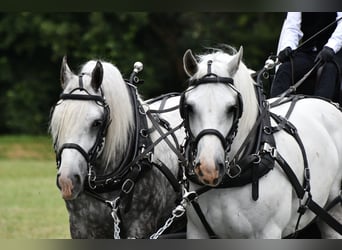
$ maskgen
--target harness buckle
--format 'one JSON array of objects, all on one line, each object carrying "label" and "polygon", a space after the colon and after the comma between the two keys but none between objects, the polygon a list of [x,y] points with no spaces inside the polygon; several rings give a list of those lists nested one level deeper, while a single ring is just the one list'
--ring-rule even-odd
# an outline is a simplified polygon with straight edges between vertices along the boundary
[{"label": "harness buckle", "polygon": [[122,185],[121,189],[125,194],[129,194],[133,189],[135,184],[133,180],[129,179],[126,179]]},{"label": "harness buckle", "polygon": [[95,189],[97,188],[96,184],[94,185],[93,186],[92,182],[95,182],[96,178],[96,174],[95,173],[92,169],[92,167],[93,166],[89,165],[88,178],[88,184],[90,188],[94,190]]},{"label": "harness buckle", "polygon": [[149,163],[152,163],[153,161],[153,153],[152,152],[148,152],[146,155],[146,157]]},{"label": "harness buckle", "polygon": [[172,215],[176,218],[178,218],[182,217],[185,212],[186,211],[184,206],[183,205],[179,205],[172,211]]},{"label": "harness buckle", "polygon": [[198,197],[198,193],[197,195],[196,191],[188,191],[185,189],[184,188],[183,201],[187,202],[191,202],[197,199]]},{"label": "harness buckle", "polygon": [[[310,193],[308,193],[306,200],[302,205],[302,203],[300,199],[299,202],[299,206],[297,212],[300,214],[304,214],[308,207],[309,202],[311,201],[312,197]],[[304,199],[303,197],[302,201]]]},{"label": "harness buckle", "polygon": [[264,143],[262,150],[262,151],[266,152],[270,154],[272,158],[276,158],[277,156],[277,152],[276,148],[271,146],[270,144],[266,143]]},{"label": "harness buckle", "polygon": [[241,168],[236,162],[235,157],[232,162],[228,163],[226,173],[231,179],[233,179],[240,175],[241,171],[242,171]]}]

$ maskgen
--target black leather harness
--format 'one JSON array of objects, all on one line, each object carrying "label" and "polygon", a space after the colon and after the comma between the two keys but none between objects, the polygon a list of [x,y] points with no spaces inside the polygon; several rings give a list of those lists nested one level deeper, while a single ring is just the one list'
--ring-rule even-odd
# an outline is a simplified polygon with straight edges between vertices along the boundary
[{"label": "black leather harness", "polygon": [[[340,202],[342,206],[342,196],[341,194],[328,205],[326,210],[320,207],[317,203],[313,201],[310,191],[310,172],[304,147],[295,127],[288,120],[298,100],[306,97],[302,96],[295,96],[277,101],[269,105],[263,94],[260,78],[263,73],[266,69],[262,69],[258,74],[256,88],[256,92],[260,109],[258,117],[254,125],[239,149],[230,163],[232,169],[238,172],[231,175],[226,174],[220,184],[216,188],[225,188],[241,186],[251,183],[252,187],[252,199],[258,200],[258,180],[272,169],[273,169],[275,160],[280,165],[293,187],[301,202],[307,193],[305,202],[299,206],[298,211],[299,214],[295,231],[297,231],[300,219],[308,208],[340,234],[342,234],[342,225],[326,211]],[[281,130],[283,130],[294,137],[301,150],[304,163],[304,179],[302,185],[291,168],[283,157],[277,151],[273,134]],[[189,180],[202,186],[198,190],[189,192],[187,199],[193,206],[208,234],[210,238],[219,238],[207,221],[197,201],[200,195],[212,189],[214,187],[203,186],[193,172],[190,165],[186,173]],[[286,101],[291,103],[287,114],[283,117],[270,112],[270,108],[285,103]],[[274,127],[271,126],[271,118],[278,124]],[[187,116],[183,115],[186,124]],[[207,78],[205,76],[202,82]]]}]

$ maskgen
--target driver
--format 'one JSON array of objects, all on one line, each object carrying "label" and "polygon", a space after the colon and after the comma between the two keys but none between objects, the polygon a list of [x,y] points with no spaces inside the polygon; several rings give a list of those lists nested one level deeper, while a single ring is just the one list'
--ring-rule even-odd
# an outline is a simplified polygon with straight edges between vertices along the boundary
[{"label": "driver", "polygon": [[[340,71],[342,64],[342,19],[342,12],[288,12],[282,28],[278,45],[278,60],[282,63],[278,69],[271,87],[271,97],[276,97],[285,91],[292,85],[302,78],[320,59],[322,66],[316,81],[304,81],[303,86],[304,94],[310,94],[327,98],[338,102],[340,87]],[[324,32],[319,32],[325,28]],[[300,41],[302,45],[299,45]]]}]

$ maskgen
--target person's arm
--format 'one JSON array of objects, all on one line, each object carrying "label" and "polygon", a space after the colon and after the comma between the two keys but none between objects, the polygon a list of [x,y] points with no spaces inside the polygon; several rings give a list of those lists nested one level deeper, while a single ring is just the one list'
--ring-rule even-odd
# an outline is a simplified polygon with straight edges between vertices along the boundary
[{"label": "person's arm", "polygon": [[281,51],[290,46],[292,50],[297,48],[300,40],[303,36],[303,34],[301,30],[301,12],[288,12],[285,20],[283,24],[278,44],[278,49],[277,54]]},{"label": "person's arm", "polygon": [[[341,49],[342,45],[342,20],[341,20],[339,21],[338,22],[335,30],[332,34],[328,41],[325,45],[326,46],[334,50],[335,54],[336,53]],[[335,19],[338,19],[342,17],[342,12],[337,12],[337,18]]]}]

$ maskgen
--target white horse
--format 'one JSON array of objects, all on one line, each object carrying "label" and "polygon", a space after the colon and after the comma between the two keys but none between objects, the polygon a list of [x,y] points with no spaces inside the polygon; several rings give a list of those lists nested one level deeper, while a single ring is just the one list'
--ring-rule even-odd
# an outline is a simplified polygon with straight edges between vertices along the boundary
[{"label": "white horse", "polygon": [[[342,179],[342,112],[330,102],[317,98],[302,98],[297,101],[285,97],[277,106],[278,99],[260,101],[257,91],[258,87],[250,75],[250,71],[241,60],[243,53],[241,49],[232,56],[219,50],[195,58],[189,49],[183,57],[185,71],[189,76],[190,87],[183,94],[180,110],[185,122],[188,135],[187,155],[189,159],[188,175],[191,180],[190,191],[203,190],[203,185],[208,189],[198,192],[192,200],[197,201],[205,219],[201,221],[197,213],[191,206],[187,211],[188,222],[187,238],[209,238],[208,231],[204,225],[205,221],[219,238],[282,238],[308,225],[316,216],[312,211],[311,200],[323,208],[338,196],[337,203],[328,212],[337,220],[342,223],[341,189]],[[323,238],[340,238],[342,236],[320,219],[319,225]],[[270,142],[261,142],[254,152],[247,147],[253,147],[261,137],[257,136],[258,131],[268,135],[274,135],[275,145]],[[272,112],[271,126],[265,126],[260,130],[256,129],[262,121],[266,121]],[[253,165],[255,170],[264,169],[260,176],[253,180]],[[260,162],[264,161],[264,157],[268,157],[269,162],[260,167]],[[289,179],[298,184],[297,192]],[[299,217],[298,207],[304,213]],[[295,131],[297,131],[299,139],[295,140]],[[280,165],[282,155],[285,164]],[[304,151],[299,147],[302,142]],[[268,109],[270,103],[272,108]],[[264,116],[263,120],[258,118]]]},{"label": "white horse", "polygon": [[[171,215],[171,211],[176,205],[175,201],[179,195],[164,174],[157,167],[164,166],[164,171],[169,173],[169,179],[177,180],[178,168],[178,156],[165,141],[158,138],[166,134],[170,144],[177,148],[177,140],[170,136],[174,133],[177,138],[184,138],[184,129],[175,129],[181,122],[178,110],[179,96],[171,97],[165,101],[160,100],[151,104],[143,102],[138,95],[136,87],[129,83],[125,82],[119,70],[110,63],[91,60],[85,64],[78,75],[73,74],[64,58],[61,70],[61,81],[63,92],[52,114],[50,125],[50,129],[56,153],[58,166],[57,183],[67,207],[69,213],[71,238],[112,238],[116,232],[116,237],[139,238],[149,237],[159,229]],[[149,109],[158,110],[162,102],[162,109],[177,108],[161,114],[155,113],[162,121],[168,120],[169,130],[160,125],[152,124],[152,118],[145,115]],[[108,204],[117,210],[114,217],[111,216],[112,209]],[[115,220],[116,230],[113,230],[113,218],[121,220]],[[175,221],[174,230],[180,222]],[[167,132],[173,129],[172,133]]]}]

